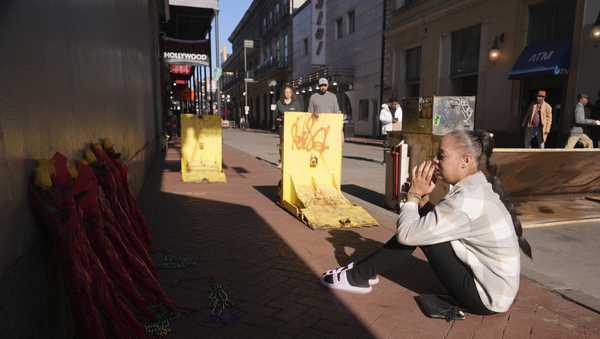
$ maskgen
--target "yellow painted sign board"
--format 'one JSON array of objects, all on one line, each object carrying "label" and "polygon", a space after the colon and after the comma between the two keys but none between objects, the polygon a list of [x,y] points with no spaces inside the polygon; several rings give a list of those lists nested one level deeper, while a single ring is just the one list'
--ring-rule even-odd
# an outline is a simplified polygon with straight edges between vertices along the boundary
[{"label": "yellow painted sign board", "polygon": [[222,140],[221,117],[214,115],[210,115],[198,117],[192,114],[181,114],[181,136],[182,140],[181,151],[181,167],[182,181],[187,182],[226,182],[226,178],[222,166]]},{"label": "yellow painted sign board", "polygon": [[284,120],[284,131],[282,169],[281,203],[283,207],[295,215],[312,229],[331,228],[345,228],[377,225],[377,221],[361,207],[353,204],[341,193],[341,177],[343,134],[343,114],[320,114],[318,119],[312,117],[311,113],[286,112]]}]

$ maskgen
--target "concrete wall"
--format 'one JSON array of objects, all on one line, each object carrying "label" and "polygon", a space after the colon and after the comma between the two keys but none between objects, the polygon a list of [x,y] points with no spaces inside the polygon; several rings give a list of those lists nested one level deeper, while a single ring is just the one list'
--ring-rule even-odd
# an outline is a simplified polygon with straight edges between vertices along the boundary
[{"label": "concrete wall", "polygon": [[[327,2],[327,26],[326,30],[327,40],[327,65],[331,67],[346,67],[354,69],[353,90],[347,93],[351,103],[354,126],[354,133],[358,135],[377,135],[379,129],[378,119],[379,109],[374,109],[371,101],[376,100],[379,106],[381,76],[383,17],[384,0],[363,1],[359,0],[333,0]],[[368,99],[370,103],[368,120],[359,120],[359,103],[360,99]],[[355,10],[355,23],[356,31],[351,34],[347,33],[348,18],[347,14],[350,10]],[[342,18],[345,27],[344,38],[336,40],[336,22],[337,18]]]},{"label": "concrete wall", "polygon": [[158,69],[157,19],[153,0],[101,0],[85,1],[5,0],[0,3],[0,137],[0,253],[0,313],[2,338],[67,338],[71,332],[65,327],[66,303],[55,269],[48,267],[47,239],[33,219],[28,202],[27,187],[35,159],[51,157],[56,150],[76,159],[84,144],[108,136],[127,158],[142,150],[129,164],[134,186],[137,190],[142,183],[145,166],[153,153],[157,122],[155,83]]}]

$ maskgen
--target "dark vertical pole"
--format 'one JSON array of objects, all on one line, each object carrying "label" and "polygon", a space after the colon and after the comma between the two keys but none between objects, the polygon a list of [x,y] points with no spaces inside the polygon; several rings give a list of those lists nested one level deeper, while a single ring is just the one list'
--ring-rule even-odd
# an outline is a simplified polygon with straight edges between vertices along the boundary
[{"label": "dark vertical pole", "polygon": [[[208,62],[209,60],[208,71],[209,72],[208,76],[207,93],[209,96],[208,104],[210,105],[209,110],[209,114],[213,115],[213,102],[212,81],[212,75],[213,71],[212,64],[212,26],[209,32],[209,55]],[[218,51],[216,57],[219,58]]]},{"label": "dark vertical pole", "polygon": [[204,113],[204,101],[203,84],[204,80],[203,75],[204,66],[200,66],[199,71],[199,79],[200,81],[199,86],[200,96],[199,94],[200,100],[200,110],[203,115]]},{"label": "dark vertical pole", "polygon": [[[191,75],[190,73],[190,94],[190,99],[192,108],[193,108],[195,99],[195,86],[194,82],[193,71]],[[197,114],[195,113],[197,112],[193,111],[194,114]]]},{"label": "dark vertical pole", "polygon": [[200,109],[200,90],[198,84],[199,86],[199,66],[195,65],[194,67],[195,81],[196,94],[195,105],[197,114],[199,114]]},{"label": "dark vertical pole", "polygon": [[[383,0],[383,9],[382,32],[381,36],[382,40],[381,55],[380,76],[380,85],[379,108],[383,104],[384,78],[384,73],[385,67],[384,63],[385,59],[385,34],[387,23],[386,19],[387,13],[387,6],[388,0]],[[377,117],[375,121],[379,121],[377,109],[374,115]],[[376,132],[381,129],[377,127],[375,132],[377,136],[381,133]],[[353,117],[348,117],[351,119]]]}]

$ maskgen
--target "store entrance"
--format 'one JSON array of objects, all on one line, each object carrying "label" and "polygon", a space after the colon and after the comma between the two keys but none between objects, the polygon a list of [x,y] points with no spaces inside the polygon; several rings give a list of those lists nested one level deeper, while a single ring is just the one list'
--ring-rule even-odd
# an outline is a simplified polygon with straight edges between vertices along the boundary
[{"label": "store entrance", "polygon": [[568,78],[565,74],[558,76],[550,76],[534,77],[521,80],[520,109],[520,123],[522,122],[530,104],[535,101],[537,91],[544,90],[547,94],[546,101],[552,108],[553,115],[551,131],[546,142],[546,148],[562,148],[564,144],[565,127],[561,126],[562,117],[565,109],[565,103]]}]

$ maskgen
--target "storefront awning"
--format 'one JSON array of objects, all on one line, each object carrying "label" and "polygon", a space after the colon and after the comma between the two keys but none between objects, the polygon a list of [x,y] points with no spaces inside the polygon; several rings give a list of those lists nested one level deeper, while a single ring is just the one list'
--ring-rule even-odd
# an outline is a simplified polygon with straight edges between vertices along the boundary
[{"label": "storefront awning", "polygon": [[519,79],[538,76],[549,75],[559,75],[568,73],[568,68],[570,63],[571,45],[571,41],[552,41],[550,42],[542,42],[530,44],[522,52],[509,74],[509,79]]}]

